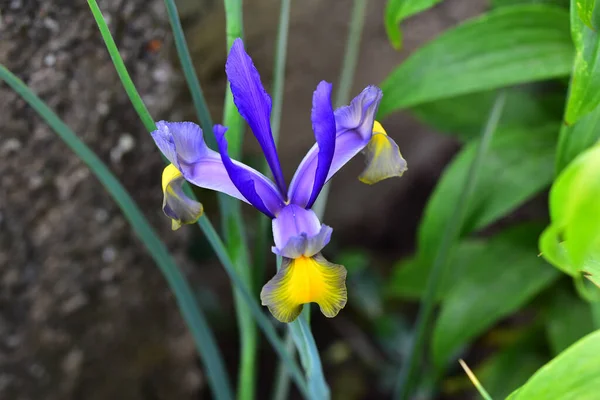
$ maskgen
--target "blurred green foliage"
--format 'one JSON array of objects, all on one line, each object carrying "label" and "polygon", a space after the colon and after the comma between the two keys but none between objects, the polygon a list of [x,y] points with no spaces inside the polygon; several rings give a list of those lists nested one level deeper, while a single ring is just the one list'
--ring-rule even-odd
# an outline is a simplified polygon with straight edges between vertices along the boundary
[{"label": "blurred green foliage", "polygon": [[[443,377],[456,369],[456,358],[482,352],[490,338],[505,333],[518,338],[496,342],[493,352],[473,369],[493,398],[528,399],[593,399],[600,393],[600,359],[592,355],[600,344],[599,334],[588,334],[599,328],[600,264],[600,146],[595,146],[600,136],[600,42],[597,31],[600,12],[599,1],[557,1],[492,0],[490,12],[450,29],[413,53],[382,82],[385,95],[380,110],[380,118],[400,109],[408,109],[422,122],[465,143],[463,147],[447,167],[429,199],[419,225],[415,254],[397,262],[384,289],[384,300],[419,300],[424,304],[435,301],[440,307],[426,338],[430,344],[424,364],[420,364],[420,385],[416,390],[421,393],[441,379],[445,383],[432,386],[453,394],[471,385],[465,377]],[[465,204],[459,204],[460,192],[478,148],[478,138],[499,87],[506,87],[507,104],[480,169],[472,198]],[[427,292],[435,256],[445,240],[444,232],[458,208],[465,208],[466,217],[459,227],[461,240],[454,244],[441,274],[439,288],[432,294]],[[548,220],[508,217],[528,201],[541,198],[550,186],[548,228],[542,229]],[[386,27],[392,43],[398,44],[397,22],[413,14],[402,15],[396,2],[390,0],[386,13]],[[568,88],[563,77],[570,77]]]}]

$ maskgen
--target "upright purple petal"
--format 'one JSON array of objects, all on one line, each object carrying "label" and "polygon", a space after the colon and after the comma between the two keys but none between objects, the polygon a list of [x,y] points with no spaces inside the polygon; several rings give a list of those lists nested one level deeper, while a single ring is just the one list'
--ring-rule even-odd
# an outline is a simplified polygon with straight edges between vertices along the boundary
[{"label": "upright purple petal", "polygon": [[279,190],[285,196],[286,187],[271,129],[270,121],[271,111],[271,98],[262,85],[260,76],[249,55],[245,52],[242,40],[238,38],[233,42],[226,64],[226,71],[230,84],[235,104],[242,117],[247,121],[261,147]]},{"label": "upright purple petal", "polygon": [[255,183],[256,175],[252,173],[246,168],[244,168],[238,164],[234,163],[228,154],[227,143],[225,136],[226,128],[220,125],[215,125],[214,130],[223,164],[232,182],[249,203],[264,214],[271,218],[275,218],[274,214],[266,207],[261,197],[257,192]]},{"label": "upright purple petal", "polygon": [[[161,121],[156,123],[158,129],[150,133],[161,151],[181,173],[187,181],[199,187],[222,192],[245,202],[252,204],[238,189],[231,179],[219,153],[208,148],[204,141],[202,131],[198,125],[190,122],[171,122]],[[283,206],[284,201],[278,190],[270,180],[255,170],[233,160],[236,168],[243,169],[246,175],[251,176],[255,185],[255,190],[258,194],[271,215],[276,215]],[[220,130],[224,127],[215,127]]]},{"label": "upright purple petal", "polygon": [[[367,146],[371,137],[377,109],[382,96],[381,90],[374,86],[369,86],[353,99],[350,105],[339,108],[334,111],[336,130],[334,153],[325,181],[326,182],[351,159]],[[306,207],[312,206],[311,199],[320,158],[319,145],[315,144],[308,152],[298,167],[289,187],[288,196],[291,203]]]},{"label": "upright purple petal", "polygon": [[332,85],[324,81],[319,83],[313,95],[313,106],[311,115],[313,128],[318,148],[318,159],[312,191],[306,207],[310,209],[318,196],[326,180],[333,158],[335,149],[336,127],[333,108],[331,102],[331,97]]}]

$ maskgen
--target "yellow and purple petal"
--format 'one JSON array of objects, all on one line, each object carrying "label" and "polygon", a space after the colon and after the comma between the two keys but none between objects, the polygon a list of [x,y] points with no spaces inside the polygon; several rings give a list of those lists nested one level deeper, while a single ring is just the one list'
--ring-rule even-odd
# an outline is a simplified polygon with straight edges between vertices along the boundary
[{"label": "yellow and purple petal", "polygon": [[366,159],[366,167],[359,177],[360,181],[367,184],[373,184],[385,179],[392,177],[400,177],[407,169],[407,165],[406,161],[402,156],[396,143],[388,136],[383,127],[377,120],[373,128],[373,134],[367,146],[364,151]]},{"label": "yellow and purple petal", "polygon": [[[231,179],[219,153],[207,147],[203,138],[203,132],[197,124],[190,122],[174,122],[158,121],[156,130],[152,132],[152,136],[160,150],[165,156],[181,173],[187,181],[199,187],[222,192],[245,202],[252,204],[238,189]],[[232,161],[237,169],[243,170],[243,174],[252,177],[256,192],[271,215],[276,213],[284,206],[284,199],[271,181],[259,172],[237,161]],[[215,125],[215,132],[225,128]]]},{"label": "yellow and purple petal", "polygon": [[233,42],[226,64],[226,73],[231,86],[234,102],[241,116],[247,121],[263,152],[274,177],[277,186],[281,194],[285,196],[286,190],[285,183],[272,133],[270,122],[271,110],[271,98],[264,88],[261,81],[260,76],[250,56],[246,53],[242,40],[238,38]]},{"label": "yellow and purple petal", "polygon": [[203,213],[203,209],[202,204],[188,197],[184,192],[182,186],[185,180],[182,174],[173,164],[169,164],[163,171],[162,178],[163,202],[163,211],[172,221],[172,229],[177,230],[183,224],[191,224],[197,221]]},{"label": "yellow and purple petal", "polygon": [[[350,105],[335,110],[334,115],[336,130],[334,153],[325,181],[326,182],[351,159],[364,149],[371,139],[373,126],[377,109],[382,97],[382,93],[380,89],[374,86],[369,86],[353,99]],[[315,184],[316,171],[318,167],[319,155],[319,145],[315,144],[309,151],[301,162],[291,182],[288,192],[288,197],[292,203],[305,207],[309,204],[313,188]]]},{"label": "yellow and purple petal", "polygon": [[347,292],[345,282],[347,272],[343,266],[331,263],[324,258],[320,253],[312,257],[301,257],[294,259],[285,258],[280,271],[262,288],[261,297],[262,304],[268,307],[273,316],[281,322],[288,323],[296,319],[302,310],[302,304],[314,302],[318,304],[323,314],[327,317],[335,317],[346,304],[347,300]]}]

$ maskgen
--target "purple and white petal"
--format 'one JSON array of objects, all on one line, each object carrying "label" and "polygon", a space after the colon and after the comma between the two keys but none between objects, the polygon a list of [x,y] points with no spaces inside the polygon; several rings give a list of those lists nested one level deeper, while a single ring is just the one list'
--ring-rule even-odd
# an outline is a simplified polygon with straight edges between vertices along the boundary
[{"label": "purple and white petal", "polygon": [[313,106],[311,114],[312,124],[318,148],[318,158],[312,190],[306,208],[310,208],[317,198],[326,180],[334,155],[335,150],[336,126],[333,108],[331,102],[331,97],[332,85],[324,81],[319,83],[313,95]]},{"label": "purple and white petal", "polygon": [[[223,164],[231,181],[248,202],[258,210],[270,218],[275,218],[275,214],[284,206],[283,200],[276,189],[272,188],[274,190],[264,192],[266,203],[258,191],[259,185],[262,183],[258,172],[250,169],[249,167],[240,165],[240,163],[234,163],[228,154],[227,145],[227,141],[225,137],[226,128],[220,125],[215,125],[214,130]],[[268,208],[267,204],[272,206]]]},{"label": "purple and white petal", "polygon": [[226,64],[226,73],[231,86],[234,102],[241,116],[246,120],[259,143],[274,177],[276,184],[283,196],[285,196],[286,190],[285,183],[271,129],[270,121],[271,113],[271,98],[264,88],[261,81],[260,76],[250,57],[245,51],[242,40],[238,38],[233,42]]},{"label": "purple and white petal", "polygon": [[[243,201],[251,204],[232,182],[224,165],[220,154],[207,147],[203,138],[203,132],[199,126],[191,122],[183,123],[160,121],[157,125],[157,130],[151,134],[160,150],[177,168],[187,181],[199,187],[221,192]],[[255,170],[236,161],[232,161],[238,168],[246,170],[253,178],[256,190],[268,210],[274,215],[283,207],[283,200],[277,189],[269,179]]]},{"label": "purple and white petal", "polygon": [[312,210],[308,210],[293,204],[289,204],[281,210],[272,223],[273,234],[275,245],[272,250],[276,254],[289,258],[296,258],[302,256],[310,257],[318,253],[329,243],[331,236],[332,228],[322,224],[316,215]]},{"label": "purple and white petal", "polygon": [[[350,105],[339,108],[335,112],[336,134],[334,155],[327,176],[325,183],[350,160],[366,147],[372,135],[372,131],[378,106],[382,96],[381,90],[374,86],[368,86],[356,97],[352,101]],[[319,147],[316,143],[308,152],[300,164],[291,182],[288,193],[290,202],[304,207],[308,206],[314,183],[318,162]]]}]

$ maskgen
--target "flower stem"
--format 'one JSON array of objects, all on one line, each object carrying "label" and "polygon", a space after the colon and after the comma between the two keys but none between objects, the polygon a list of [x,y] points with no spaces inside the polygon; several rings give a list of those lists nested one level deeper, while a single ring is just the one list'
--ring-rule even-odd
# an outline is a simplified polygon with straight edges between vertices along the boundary
[{"label": "flower stem", "polygon": [[[253,400],[255,396],[255,390],[257,375],[256,361],[258,344],[257,330],[246,302],[238,289],[234,289],[233,293],[234,297],[237,321],[240,334],[240,357],[237,400]],[[221,213],[221,222],[229,254],[239,275],[247,289],[254,293],[252,272],[245,228],[242,216],[240,202],[222,194],[219,198]],[[228,127],[227,137],[230,156],[236,159],[240,159],[242,155],[244,128],[244,122],[235,105],[229,82],[226,89],[223,118],[223,124]],[[227,51],[231,48],[235,39],[243,37],[243,17],[242,0],[225,0]]]},{"label": "flower stem", "polygon": [[[286,59],[287,53],[287,46],[289,27],[291,0],[281,0],[281,3],[278,28],[276,43],[272,92],[273,96],[271,118],[271,123],[272,133],[275,145],[277,146],[280,132],[284,92]],[[262,215],[257,216],[257,236],[253,263],[255,272],[255,280],[259,288],[264,278],[267,260],[270,236],[269,232],[271,221]],[[265,176],[272,176],[266,160],[263,160],[260,170]]]},{"label": "flower stem", "polygon": [[[335,108],[348,103],[353,82],[360,49],[360,45],[366,11],[367,0],[354,0],[350,24],[340,78],[334,103]],[[312,208],[320,219],[323,217],[327,202],[331,184],[327,183],[322,189],[320,194]]]},{"label": "flower stem", "polygon": [[426,289],[416,321],[413,345],[408,354],[406,363],[401,370],[396,389],[395,398],[404,400],[409,397],[413,382],[414,373],[423,351],[427,329],[430,323],[442,271],[450,252],[458,237],[467,207],[475,187],[479,170],[489,146],[501,116],[505,101],[505,92],[499,92],[492,108],[485,127],[482,132],[475,156],[471,164],[461,192],[461,195],[455,207],[456,212],[453,213],[444,230],[441,243],[434,260],[432,269],[428,277]]}]

